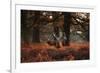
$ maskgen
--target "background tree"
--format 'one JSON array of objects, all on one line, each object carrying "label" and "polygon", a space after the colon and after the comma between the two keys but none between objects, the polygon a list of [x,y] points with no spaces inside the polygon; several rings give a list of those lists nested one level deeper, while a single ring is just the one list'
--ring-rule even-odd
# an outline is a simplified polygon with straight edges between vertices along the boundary
[{"label": "background tree", "polygon": [[89,41],[89,19],[90,21],[89,17],[90,19],[90,14],[88,13],[84,13],[86,12],[82,13],[84,12],[75,12],[71,13],[72,18],[71,23],[72,21],[71,26],[71,30],[79,34],[82,39],[83,37],[83,40]]},{"label": "background tree", "polygon": [[70,30],[71,18],[71,13],[69,12],[65,12],[63,13],[64,15],[64,27],[63,25],[64,29],[65,35],[67,39],[65,41],[65,45],[69,45],[70,37]]}]

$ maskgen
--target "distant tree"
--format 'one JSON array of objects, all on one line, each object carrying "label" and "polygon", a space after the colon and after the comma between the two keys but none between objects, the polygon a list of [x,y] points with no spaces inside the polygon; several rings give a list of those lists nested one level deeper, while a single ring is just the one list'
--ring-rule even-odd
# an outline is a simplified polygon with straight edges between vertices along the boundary
[{"label": "distant tree", "polygon": [[[74,31],[81,31],[83,34],[84,40],[85,38],[88,42],[89,40],[89,26],[90,18],[90,14],[88,13],[84,13],[86,12],[82,13],[84,12],[75,12],[71,14],[72,18],[72,25],[70,26],[74,26],[74,28],[71,28],[73,30],[74,29]],[[75,27],[75,26],[76,26],[77,27]]]}]

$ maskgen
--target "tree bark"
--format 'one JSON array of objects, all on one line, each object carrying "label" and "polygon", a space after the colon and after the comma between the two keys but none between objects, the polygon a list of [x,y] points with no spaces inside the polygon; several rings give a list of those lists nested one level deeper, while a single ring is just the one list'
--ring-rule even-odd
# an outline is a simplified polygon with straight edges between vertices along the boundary
[{"label": "tree bark", "polygon": [[28,11],[24,10],[21,10],[21,41],[23,38],[23,41],[28,42],[29,42],[28,33],[26,32],[30,30],[27,29],[27,22],[26,24],[27,19],[27,15]]},{"label": "tree bark", "polygon": [[35,18],[33,26],[33,35],[32,42],[35,43],[33,42],[38,43],[40,42],[40,30],[39,32],[40,28],[39,29],[40,21],[40,12],[36,11],[35,14]]},{"label": "tree bark", "polygon": [[64,15],[64,27],[63,25],[64,29],[65,35],[67,39],[64,41],[64,44],[68,46],[69,45],[70,37],[70,29],[71,17],[71,13],[69,12],[65,12],[63,13]]}]

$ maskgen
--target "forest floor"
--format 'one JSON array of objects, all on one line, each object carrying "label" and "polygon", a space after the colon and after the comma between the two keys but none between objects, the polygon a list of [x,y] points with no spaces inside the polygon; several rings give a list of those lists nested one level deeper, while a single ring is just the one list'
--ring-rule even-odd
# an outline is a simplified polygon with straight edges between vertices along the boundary
[{"label": "forest floor", "polygon": [[88,60],[89,58],[89,42],[78,43],[74,42],[70,42],[69,46],[62,46],[62,45],[58,48],[53,45],[49,45],[48,43],[32,43],[34,44],[30,43],[32,44],[26,43],[21,44],[21,62],[24,63],[37,62],[41,62],[56,61],[62,61],[77,60]]}]

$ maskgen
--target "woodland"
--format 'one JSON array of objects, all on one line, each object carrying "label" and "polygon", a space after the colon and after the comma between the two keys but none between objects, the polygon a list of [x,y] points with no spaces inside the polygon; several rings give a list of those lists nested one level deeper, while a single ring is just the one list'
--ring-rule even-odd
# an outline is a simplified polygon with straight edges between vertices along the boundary
[{"label": "woodland", "polygon": [[89,60],[90,58],[90,50],[89,45],[90,37],[89,33],[90,21],[90,13],[84,12],[69,12],[51,11],[44,11],[26,10],[21,10],[21,24],[21,33],[20,31],[21,37],[21,63],[39,62],[43,62],[62,61],[67,61],[84,60]]}]

